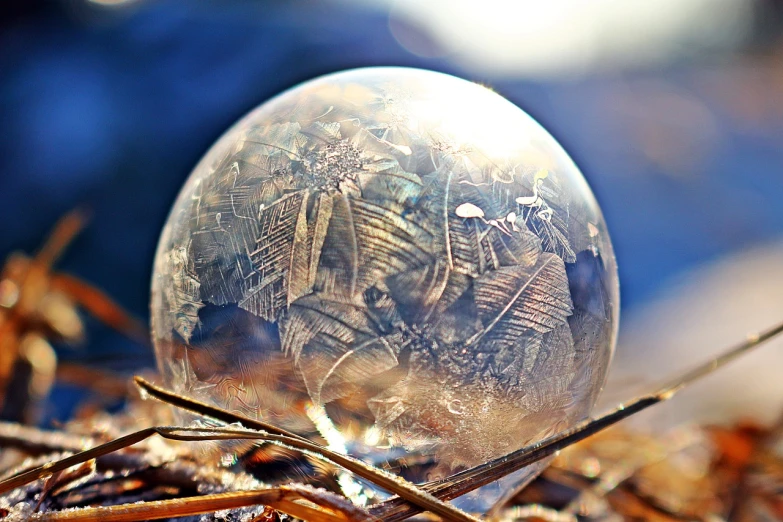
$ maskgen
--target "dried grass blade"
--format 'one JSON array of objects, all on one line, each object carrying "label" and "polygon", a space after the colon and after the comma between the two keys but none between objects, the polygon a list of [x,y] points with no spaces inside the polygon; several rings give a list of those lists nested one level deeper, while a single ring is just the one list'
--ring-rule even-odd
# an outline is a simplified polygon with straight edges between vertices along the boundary
[{"label": "dried grass blade", "polygon": [[40,454],[58,452],[77,452],[87,447],[98,445],[96,440],[90,437],[63,432],[50,432],[31,427],[9,422],[0,422],[0,448],[16,448],[26,453],[35,455]]},{"label": "dried grass blade", "polygon": [[134,383],[150,396],[156,399],[181,409],[194,412],[229,424],[238,423],[247,428],[257,430],[271,434],[276,434],[311,442],[296,434],[262,421],[231,412],[178,394],[153,384],[138,376],[134,376]]},{"label": "dried grass blade", "polygon": [[38,479],[46,477],[68,468],[116,451],[137,443],[157,433],[157,428],[147,428],[130,434],[120,437],[109,442],[75,454],[57,461],[53,462],[19,473],[0,482],[0,494],[22,486]]},{"label": "dried grass blade", "polygon": [[83,228],[87,220],[86,214],[80,209],[74,209],[62,217],[56,224],[54,229],[44,244],[36,255],[34,260],[37,266],[44,269],[51,267],[68,245],[72,242],[74,238]]},{"label": "dried grass blade", "polygon": [[145,346],[151,346],[149,328],[145,323],[134,317],[111,298],[103,291],[75,277],[65,274],[53,274],[51,281],[52,289],[62,291],[91,314],[105,324],[131,339]]},{"label": "dried grass blade", "polygon": [[344,510],[333,505],[329,506],[334,512],[315,506],[300,504],[296,500],[309,500],[308,495],[303,495],[299,488],[284,487],[250,491],[233,492],[149,502],[54,511],[33,515],[29,520],[37,522],[82,522],[99,520],[103,522],[134,522],[140,520],[155,520],[204,514],[226,509],[233,509],[256,505],[265,505],[306,521],[313,522],[356,522],[373,518],[367,514],[362,518],[358,518],[356,509]]}]

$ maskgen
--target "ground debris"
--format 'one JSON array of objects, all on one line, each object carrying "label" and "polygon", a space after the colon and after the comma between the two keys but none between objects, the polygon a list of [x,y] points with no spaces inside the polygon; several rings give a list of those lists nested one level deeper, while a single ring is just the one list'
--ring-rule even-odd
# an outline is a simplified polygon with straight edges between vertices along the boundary
[{"label": "ground debris", "polygon": [[[614,427],[563,450],[542,475],[512,499],[510,504],[492,513],[499,520],[590,521],[633,520],[658,521],[703,520],[783,520],[783,434],[779,428],[766,429],[746,423],[728,427],[683,427],[660,437]],[[114,515],[142,504],[177,499],[188,502],[187,497],[203,499],[233,492],[246,494],[279,486],[281,462],[269,462],[271,484],[260,479],[265,468],[254,467],[255,477],[241,470],[242,455],[233,466],[221,461],[208,462],[192,445],[152,439],[138,444],[25,485],[0,496],[0,519],[11,522],[31,520],[61,520],[48,515],[76,514],[86,506],[119,506]],[[1,479],[25,469],[53,461],[103,440],[65,431],[44,431],[12,424],[0,424],[0,443],[3,447]],[[252,505],[219,509],[212,513],[173,518],[179,521],[278,522],[292,517],[260,503]],[[343,520],[362,520],[366,513],[335,493],[308,485],[285,485],[308,505],[337,508]],[[251,452],[257,462],[260,449]]]},{"label": "ground debris", "polygon": [[[31,520],[32,514],[78,509],[84,506],[108,506],[229,492],[262,489],[270,486],[246,473],[205,462],[203,453],[197,453],[190,445],[178,444],[153,438],[131,447],[94,459],[88,468],[76,466],[47,478],[39,479],[0,496],[0,520]],[[104,442],[103,437],[87,437],[80,434],[60,431],[44,431],[9,423],[0,423],[0,445],[4,447],[2,451],[2,466],[0,478],[6,478],[20,471],[58,460],[68,455]],[[176,520],[200,520],[243,521],[252,520],[264,512],[264,505],[220,511],[211,515],[200,515]]]},{"label": "ground debris", "polygon": [[[783,432],[778,428],[766,429],[746,422],[730,427],[700,426],[681,427],[666,434],[654,436],[617,427],[610,428],[564,450],[552,463],[546,471],[513,499],[513,504],[525,506],[535,505],[553,509],[558,516],[569,514],[583,521],[626,520],[663,521],[698,520],[732,520],[736,521],[783,520]],[[514,510],[505,510],[508,519],[516,519]],[[534,519],[555,520],[547,516],[533,516]]]}]

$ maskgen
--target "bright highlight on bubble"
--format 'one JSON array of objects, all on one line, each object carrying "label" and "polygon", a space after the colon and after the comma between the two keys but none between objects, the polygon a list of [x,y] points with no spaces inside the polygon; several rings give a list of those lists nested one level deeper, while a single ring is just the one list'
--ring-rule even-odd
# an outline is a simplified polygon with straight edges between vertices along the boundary
[{"label": "bright highlight on bubble", "polygon": [[[407,474],[414,481],[432,480],[503,455],[576,423],[588,415],[602,385],[613,349],[618,313],[617,277],[613,251],[599,208],[578,169],[551,136],[519,108],[484,87],[438,73],[398,68],[367,68],[330,75],[303,84],[267,102],[241,120],[218,141],[192,173],[173,208],[159,245],[153,282],[152,316],[157,358],[168,387],[180,393],[258,418]],[[481,490],[468,507],[479,510],[536,470],[524,470]]]}]

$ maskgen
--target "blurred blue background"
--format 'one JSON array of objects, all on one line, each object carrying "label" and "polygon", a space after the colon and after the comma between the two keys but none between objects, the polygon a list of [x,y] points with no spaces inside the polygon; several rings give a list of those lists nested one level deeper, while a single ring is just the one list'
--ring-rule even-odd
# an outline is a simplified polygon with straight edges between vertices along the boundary
[{"label": "blurred blue background", "polygon": [[[59,267],[102,288],[137,315],[146,318],[153,252],[171,203],[197,160],[226,128],[248,110],[291,85],[325,73],[358,66],[403,65],[440,70],[487,84],[533,115],[558,138],[584,172],[604,210],[619,261],[624,314],[653,297],[662,283],[703,263],[783,236],[783,4],[772,0],[615,1],[433,0],[427,2],[370,0],[314,1],[144,1],[30,0],[0,4],[0,257],[17,248],[32,252],[58,217],[76,205],[91,208],[92,222],[72,246]],[[90,343],[81,351],[62,351],[60,357],[130,370],[153,364],[152,354],[90,322]]]}]

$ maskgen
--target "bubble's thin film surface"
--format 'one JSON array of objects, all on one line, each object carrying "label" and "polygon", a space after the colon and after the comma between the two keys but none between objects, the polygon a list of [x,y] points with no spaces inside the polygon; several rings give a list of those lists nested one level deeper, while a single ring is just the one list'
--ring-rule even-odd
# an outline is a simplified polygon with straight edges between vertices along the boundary
[{"label": "bubble's thin film surface", "polygon": [[588,414],[602,385],[613,349],[619,308],[615,260],[605,223],[584,178],[557,142],[522,110],[486,88],[442,74],[403,68],[369,68],[334,74],[301,85],[260,106],[231,128],[196,167],[176,201],[158,247],[153,284],[152,318],[157,357],[167,385],[181,393],[265,420],[316,439],[325,436],[311,413],[315,404],[354,454],[382,461],[409,454],[428,462],[428,480],[494,458],[574,424]]}]

